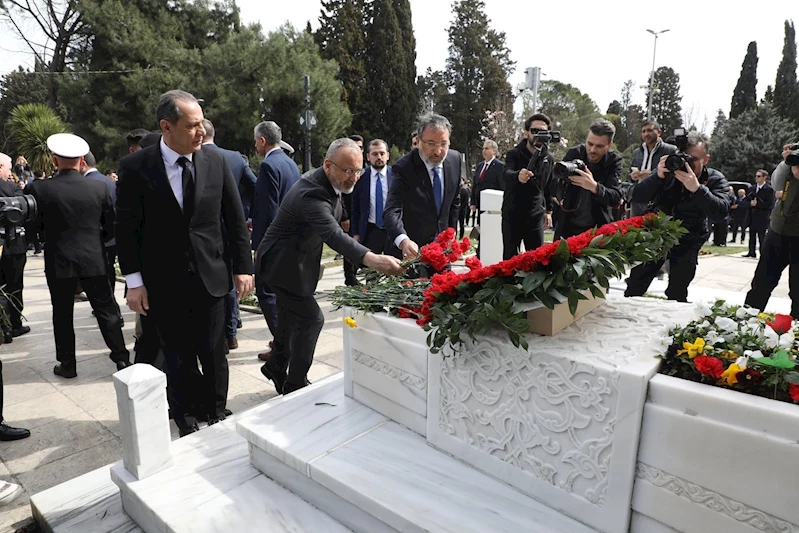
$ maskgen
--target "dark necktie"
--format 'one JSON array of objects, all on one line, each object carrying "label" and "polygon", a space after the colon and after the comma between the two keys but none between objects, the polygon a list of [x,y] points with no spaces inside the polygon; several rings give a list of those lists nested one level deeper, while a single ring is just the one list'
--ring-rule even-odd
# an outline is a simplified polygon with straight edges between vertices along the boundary
[{"label": "dark necktie", "polygon": [[375,224],[377,227],[382,229],[383,225],[383,213],[384,209],[383,192],[382,182],[381,178],[381,174],[378,172],[376,176],[375,193]]},{"label": "dark necktie", "polygon": [[338,223],[340,222],[343,215],[343,207],[341,201],[341,195],[336,193],[334,203],[334,217]]},{"label": "dark necktie", "polygon": [[434,192],[434,198],[437,211],[437,215],[441,213],[441,211],[443,200],[443,186],[440,175],[439,168],[434,166],[433,170],[434,174],[433,184]]},{"label": "dark necktie", "polygon": [[182,180],[183,202],[183,209],[184,215],[188,222],[191,218],[193,210],[195,186],[192,174],[189,165],[189,161],[186,157],[182,156],[178,158],[177,162],[182,168]]},{"label": "dark necktie", "polygon": [[488,164],[484,164],[479,177],[479,183],[482,183],[483,180],[487,169],[488,168]]}]

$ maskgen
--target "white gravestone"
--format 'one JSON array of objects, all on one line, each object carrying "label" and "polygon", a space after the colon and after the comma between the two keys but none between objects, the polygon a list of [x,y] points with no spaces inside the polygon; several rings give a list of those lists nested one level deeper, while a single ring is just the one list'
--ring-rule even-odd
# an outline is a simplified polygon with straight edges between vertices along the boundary
[{"label": "white gravestone", "polygon": [[123,449],[123,464],[128,471],[140,480],[150,476],[172,465],[171,440],[166,393],[166,378],[165,374],[149,364],[136,364],[113,374],[114,385],[116,390]]}]

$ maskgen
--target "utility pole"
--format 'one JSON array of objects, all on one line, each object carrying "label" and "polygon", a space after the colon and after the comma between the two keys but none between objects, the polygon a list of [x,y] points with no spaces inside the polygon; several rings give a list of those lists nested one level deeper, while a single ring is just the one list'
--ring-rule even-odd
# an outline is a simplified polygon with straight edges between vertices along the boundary
[{"label": "utility pole", "polygon": [[670,31],[669,29],[661,30],[663,31],[656,32],[650,29],[645,30],[650,33],[654,36],[653,59],[649,88],[649,95],[647,113],[647,120],[653,120],[652,114],[652,110],[654,87],[655,59],[657,40],[659,35]]},{"label": "utility pole", "polygon": [[[305,114],[305,124],[304,124],[306,132],[305,147],[305,153],[304,172],[308,172],[311,168],[311,120],[312,111],[311,110],[310,81],[310,76],[304,76],[305,94],[305,101],[306,105]],[[315,123],[315,118],[313,122]]]},{"label": "utility pole", "polygon": [[541,67],[530,67],[525,70],[526,81],[525,79],[525,87],[532,90],[532,113],[537,113],[537,100],[541,77]]}]

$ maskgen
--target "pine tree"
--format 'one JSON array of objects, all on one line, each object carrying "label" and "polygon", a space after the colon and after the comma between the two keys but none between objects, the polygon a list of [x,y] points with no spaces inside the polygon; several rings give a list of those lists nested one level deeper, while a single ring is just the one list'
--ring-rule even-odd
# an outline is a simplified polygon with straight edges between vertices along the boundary
[{"label": "pine tree", "polygon": [[749,43],[746,55],[743,62],[740,75],[732,97],[730,114],[730,118],[734,118],[738,116],[748,109],[754,109],[757,105],[756,89],[757,81],[757,77],[756,73],[758,61],[756,41],[753,41]]},{"label": "pine tree", "polygon": [[[656,69],[654,77],[654,96],[652,102],[652,115],[658,121],[665,132],[669,135],[674,129],[682,126],[682,114],[679,75],[672,68],[663,66]],[[646,97],[648,102],[649,94],[649,89],[647,89]]]},{"label": "pine tree", "polygon": [[319,19],[320,27],[314,35],[314,39],[319,46],[323,59],[335,59],[339,66],[338,78],[343,85],[342,97],[352,113],[352,133],[366,134],[370,123],[366,89],[367,78],[365,61],[366,53],[366,12],[365,0],[322,0],[322,9]]},{"label": "pine tree", "polygon": [[[500,111],[494,108],[498,103],[510,101],[511,88],[507,78],[514,65],[505,43],[505,33],[490,30],[483,0],[456,0],[453,5],[455,17],[449,28],[449,53],[446,76],[451,94],[451,119],[453,126],[452,145],[466,154],[467,162],[471,162],[479,153],[480,133],[483,119],[488,111]],[[513,113],[512,107],[501,110],[507,113]]]},{"label": "pine tree", "polygon": [[775,111],[781,116],[791,120],[799,126],[799,85],[797,81],[797,51],[795,37],[795,27],[791,21],[785,20],[785,34],[783,52],[783,56],[778,68],[773,97]]},{"label": "pine tree", "polygon": [[772,85],[768,85],[764,95],[763,99],[761,99],[761,103],[766,103],[773,104],[774,96],[773,88]]},{"label": "pine tree", "polygon": [[711,134],[711,139],[714,143],[719,140],[724,133],[724,129],[727,119],[722,109],[719,109],[714,123],[714,127]]}]

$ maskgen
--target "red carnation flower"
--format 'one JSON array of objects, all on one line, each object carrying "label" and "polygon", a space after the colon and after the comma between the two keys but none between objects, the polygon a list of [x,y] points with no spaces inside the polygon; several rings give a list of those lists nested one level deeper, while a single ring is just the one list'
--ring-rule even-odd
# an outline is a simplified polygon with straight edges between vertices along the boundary
[{"label": "red carnation flower", "polygon": [[789,392],[790,396],[794,402],[799,402],[799,385],[794,384],[790,384],[789,387]]},{"label": "red carnation flower", "polygon": [[483,268],[483,266],[479,258],[475,255],[467,258],[465,264],[471,271]]},{"label": "red carnation flower", "polygon": [[715,379],[719,379],[724,371],[724,367],[722,361],[717,358],[703,355],[695,358],[694,361],[696,368],[701,374],[712,377]]},{"label": "red carnation flower", "polygon": [[451,227],[446,229],[446,230],[442,232],[436,237],[435,242],[443,247],[448,246],[450,242],[454,240],[455,234],[455,230]]},{"label": "red carnation flower", "polygon": [[767,325],[771,327],[779,336],[789,331],[792,325],[793,318],[789,315],[780,314],[776,314],[775,318],[773,322],[767,322]]}]

